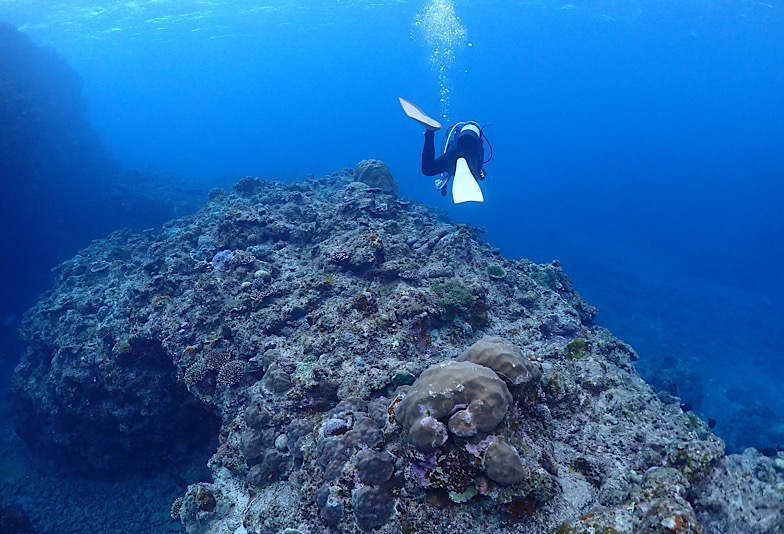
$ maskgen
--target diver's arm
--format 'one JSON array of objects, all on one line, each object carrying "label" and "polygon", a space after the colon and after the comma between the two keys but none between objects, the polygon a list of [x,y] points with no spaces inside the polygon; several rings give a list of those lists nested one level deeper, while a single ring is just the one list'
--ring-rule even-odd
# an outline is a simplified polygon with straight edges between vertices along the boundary
[{"label": "diver's arm", "polygon": [[[425,140],[422,153],[422,173],[427,176],[433,176],[450,171],[449,164],[449,159],[445,154],[435,159],[434,131],[425,131]],[[450,170],[454,172],[454,167]]]}]

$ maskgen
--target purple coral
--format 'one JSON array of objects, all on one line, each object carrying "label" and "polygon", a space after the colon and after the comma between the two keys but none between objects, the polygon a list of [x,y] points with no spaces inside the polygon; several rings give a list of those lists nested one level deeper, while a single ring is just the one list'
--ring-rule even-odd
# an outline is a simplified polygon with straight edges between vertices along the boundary
[{"label": "purple coral", "polygon": [[214,255],[211,262],[215,270],[222,271],[227,271],[229,262],[234,256],[236,253],[236,251],[228,250],[222,250]]},{"label": "purple coral", "polygon": [[315,494],[315,501],[320,511],[321,518],[328,524],[334,526],[338,524],[343,514],[343,503],[339,496],[340,491],[340,487],[333,488],[325,484],[318,489]]},{"label": "purple coral", "polygon": [[331,418],[324,423],[322,430],[324,436],[334,436],[344,434],[350,429],[350,423],[344,419],[338,418]]}]

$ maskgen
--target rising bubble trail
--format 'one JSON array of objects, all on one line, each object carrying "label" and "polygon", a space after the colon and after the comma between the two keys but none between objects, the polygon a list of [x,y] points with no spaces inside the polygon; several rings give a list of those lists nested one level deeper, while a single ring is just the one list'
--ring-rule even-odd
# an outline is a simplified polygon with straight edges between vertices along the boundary
[{"label": "rising bubble trail", "polygon": [[429,50],[429,63],[438,78],[441,106],[441,113],[445,120],[449,123],[449,108],[451,88],[451,83],[449,77],[450,71],[455,58],[455,51],[465,44],[466,32],[456,14],[452,0],[428,0],[427,4],[418,15],[414,24],[415,29],[423,39]]}]

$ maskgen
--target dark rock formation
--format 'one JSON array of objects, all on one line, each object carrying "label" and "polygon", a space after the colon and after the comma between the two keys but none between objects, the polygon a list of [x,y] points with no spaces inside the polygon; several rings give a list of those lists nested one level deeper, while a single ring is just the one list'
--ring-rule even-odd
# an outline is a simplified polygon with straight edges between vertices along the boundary
[{"label": "dark rock formation", "polygon": [[[4,184],[0,198],[0,225],[18,230],[0,232],[0,253],[7,258],[13,257],[16,261],[4,262],[2,269],[4,283],[0,289],[0,301],[16,300],[20,285],[26,288],[37,283],[36,276],[43,278],[48,269],[67,251],[71,253],[74,248],[69,246],[76,234],[87,232],[87,226],[92,223],[91,237],[97,237],[97,231],[112,229],[97,219],[108,203],[108,190],[100,181],[113,182],[119,170],[103,148],[96,134],[86,122],[81,98],[82,80],[54,50],[37,46],[25,35],[6,23],[0,22],[0,159],[0,183]],[[89,223],[84,208],[88,202],[91,206]]]},{"label": "dark rock formation", "polygon": [[7,259],[0,267],[3,282],[0,286],[0,311],[4,317],[19,312],[33,300],[33,296],[49,286],[49,269],[94,239],[118,228],[129,227],[139,230],[162,225],[167,219],[197,210],[206,195],[207,189],[187,184],[184,179],[152,169],[124,171],[103,146],[97,134],[87,122],[82,97],[82,79],[54,49],[39,47],[26,35],[7,23],[0,22],[0,182],[0,227],[0,254]]},{"label": "dark rock formation", "polygon": [[36,534],[27,516],[22,509],[14,505],[0,505],[0,531],[4,534]]}]

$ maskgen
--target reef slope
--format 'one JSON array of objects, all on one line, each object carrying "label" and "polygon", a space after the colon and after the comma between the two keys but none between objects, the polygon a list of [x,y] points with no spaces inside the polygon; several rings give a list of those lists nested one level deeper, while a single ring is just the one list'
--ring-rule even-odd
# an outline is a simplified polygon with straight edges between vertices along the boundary
[{"label": "reef slope", "polygon": [[597,311],[581,299],[559,264],[509,260],[480,240],[477,228],[450,223],[420,204],[396,198],[397,187],[383,164],[363,162],[358,168],[290,184],[245,177],[230,192],[214,189],[206,206],[196,214],[167,223],[159,233],[116,232],[58,267],[56,285],[25,315],[22,333],[27,349],[13,377],[22,437],[91,471],[143,468],[170,461],[185,449],[218,435],[219,443],[209,462],[212,481],[195,481],[171,509],[188,533],[406,533],[781,532],[784,460],[755,453],[725,457],[722,442],[693,414],[683,414],[676,398],[658,394],[635,372],[635,350],[592,322]]}]

